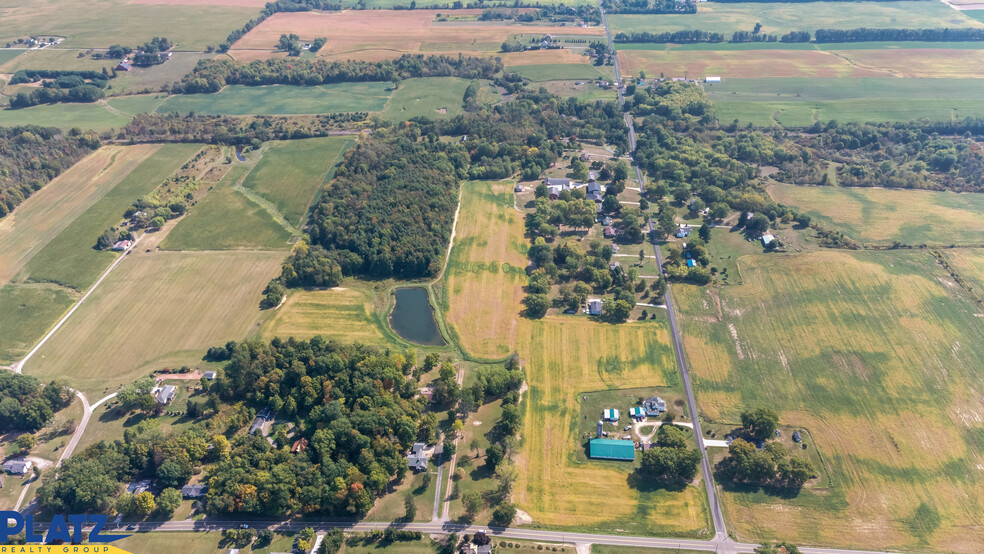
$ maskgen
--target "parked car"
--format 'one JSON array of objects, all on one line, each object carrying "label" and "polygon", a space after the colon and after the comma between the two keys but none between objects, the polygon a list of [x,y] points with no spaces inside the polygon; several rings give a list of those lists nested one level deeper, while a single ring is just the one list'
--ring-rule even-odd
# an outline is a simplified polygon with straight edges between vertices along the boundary
[{"label": "parked car", "polygon": [[628,431],[633,427],[630,425],[628,425],[623,428],[623,431]]}]

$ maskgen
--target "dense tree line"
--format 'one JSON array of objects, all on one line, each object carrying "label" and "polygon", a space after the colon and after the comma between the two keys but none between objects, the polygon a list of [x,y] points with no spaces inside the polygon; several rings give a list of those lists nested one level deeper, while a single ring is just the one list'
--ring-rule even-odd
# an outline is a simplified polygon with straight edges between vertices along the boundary
[{"label": "dense tree line", "polygon": [[723,34],[715,32],[711,32],[700,30],[681,30],[670,32],[652,33],[647,31],[639,32],[618,32],[612,40],[618,43],[672,43],[679,44],[708,42],[713,43],[723,42],[725,38]]},{"label": "dense tree line", "polygon": [[[98,101],[104,97],[104,91],[99,87],[88,83],[66,88],[62,88],[56,85],[32,89],[28,91],[20,91],[8,101],[11,108],[22,108],[45,104],[62,102],[79,103],[89,103]],[[106,81],[95,81],[104,83]]]},{"label": "dense tree line", "polygon": [[467,173],[468,155],[460,144],[435,141],[416,142],[404,132],[377,132],[374,137],[349,150],[330,187],[313,210],[310,233],[312,244],[319,244],[331,252],[345,274],[360,274],[375,277],[397,277],[409,279],[436,275],[442,264],[458,199],[458,179]]},{"label": "dense tree line", "polygon": [[636,14],[693,14],[697,13],[697,4],[696,0],[686,0],[682,1],[670,0],[603,0],[603,5],[607,13]]},{"label": "dense tree line", "polygon": [[581,20],[595,24],[601,24],[600,10],[594,5],[567,6],[563,4],[543,6],[533,11],[521,12],[519,6],[504,6],[488,8],[479,16],[479,20],[488,21],[514,20],[522,22],[549,21],[555,22],[560,21],[572,21]]},{"label": "dense tree line", "polygon": [[[106,73],[97,71],[75,70],[26,69],[21,69],[14,73],[11,78],[9,84],[13,85],[17,84],[37,82],[46,79],[57,79],[63,77],[76,77],[84,81],[88,80],[91,81],[100,80],[104,81],[109,78]],[[105,84],[95,85],[104,88]]]},{"label": "dense tree line", "polygon": [[174,94],[216,92],[226,85],[241,85],[254,86],[278,84],[309,86],[341,82],[385,81],[420,77],[454,76],[469,79],[491,79],[503,69],[500,58],[437,55],[431,56],[406,54],[398,58],[377,62],[280,59],[257,60],[247,63],[226,59],[201,59],[193,71],[167,89]]},{"label": "dense tree line", "polygon": [[808,480],[815,476],[815,470],[809,460],[796,456],[791,456],[779,442],[768,441],[760,451],[752,444],[740,438],[735,438],[729,446],[729,456],[717,464],[718,476],[736,483],[751,484],[784,488],[798,489]]},{"label": "dense tree line", "polygon": [[180,142],[259,146],[263,141],[295,139],[328,136],[332,130],[351,128],[355,124],[362,124],[368,117],[368,113],[341,113],[310,116],[268,116],[238,117],[189,114],[184,115],[173,113],[138,114],[116,134],[106,134],[107,138],[114,138],[135,142]]},{"label": "dense tree line", "polygon": [[38,431],[51,421],[53,414],[71,403],[72,393],[66,384],[55,380],[44,386],[36,377],[5,371],[0,374],[0,432],[20,431],[33,432]]},{"label": "dense tree line", "polygon": [[33,126],[18,126],[14,127],[0,127],[0,217],[7,215],[21,202],[79,160],[100,146],[98,138],[91,134],[84,134],[76,128],[66,134],[57,128]]},{"label": "dense tree line", "polygon": [[984,40],[984,29],[978,28],[950,28],[908,29],[890,28],[884,29],[858,28],[856,29],[816,29],[815,34],[815,40],[822,43],[833,42],[891,41],[979,41]]}]

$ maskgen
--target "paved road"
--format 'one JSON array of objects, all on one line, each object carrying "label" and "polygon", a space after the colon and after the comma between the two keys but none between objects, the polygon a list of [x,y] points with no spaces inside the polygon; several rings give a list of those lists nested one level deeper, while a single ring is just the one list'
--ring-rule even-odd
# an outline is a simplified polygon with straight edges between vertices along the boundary
[{"label": "paved road", "polygon": [[[710,506],[715,533],[715,541],[725,539],[727,532],[704,442],[692,387],[684,356],[670,291],[668,287],[664,298],[677,360],[687,399],[687,404],[699,450],[702,456],[701,463],[704,478],[703,479]],[[613,42],[604,7],[600,6],[602,21],[605,28],[609,47],[614,56],[617,92],[620,104],[624,103],[620,68]],[[624,113],[625,121],[628,128],[628,135],[630,146],[630,155],[633,155],[636,148],[636,140],[633,123],[630,113]],[[663,274],[661,254],[654,234],[653,236],[655,255],[660,274]],[[645,192],[645,184],[640,168],[636,164],[635,169],[640,189]]]}]

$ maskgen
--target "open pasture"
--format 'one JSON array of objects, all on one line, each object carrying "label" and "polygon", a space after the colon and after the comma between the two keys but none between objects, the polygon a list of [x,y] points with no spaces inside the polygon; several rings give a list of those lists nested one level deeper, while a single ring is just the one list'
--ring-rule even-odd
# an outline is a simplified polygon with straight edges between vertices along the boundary
[{"label": "open pasture", "polygon": [[[757,489],[724,489],[724,506],[737,539],[786,539],[802,545],[820,544],[856,548],[979,552],[984,538],[977,523],[984,513],[984,478],[978,468],[984,459],[984,413],[979,400],[984,353],[975,347],[984,331],[973,304],[926,251],[855,252],[825,250],[808,254],[744,256],[738,261],[745,285],[711,290],[675,284],[672,291],[680,306],[682,331],[702,416],[717,422],[736,422],[742,409],[767,405],[779,411],[781,424],[806,427],[811,435],[808,448],[819,448],[823,461],[819,486],[810,483],[795,497],[776,496]],[[925,526],[925,519],[938,517],[938,523]]]},{"label": "open pasture", "polygon": [[678,487],[649,486],[633,472],[633,464],[577,460],[577,451],[583,448],[578,431],[581,414],[578,406],[582,393],[596,390],[678,385],[679,381],[665,320],[610,325],[593,322],[584,317],[562,316],[533,322],[523,321],[523,332],[518,334],[518,352],[524,360],[530,386],[526,416],[521,433],[525,442],[517,460],[520,477],[517,481],[515,499],[519,507],[530,514],[536,525],[545,527],[698,537],[710,535],[705,495],[700,484]]},{"label": "open pasture", "polygon": [[879,78],[891,77],[921,79],[945,78],[952,79],[984,79],[984,49],[922,48],[827,50],[798,50],[778,49],[664,50],[620,50],[618,54],[624,75],[637,75],[641,70],[652,76],[680,77],[685,75],[695,80],[711,75],[721,76],[726,79],[741,78]]},{"label": "open pasture", "polygon": [[159,149],[156,145],[118,146],[112,145],[103,147],[81,160],[27,199],[10,214],[0,220],[0,285],[10,281],[31,258],[81,214],[98,201],[128,175],[132,169],[152,156]]},{"label": "open pasture", "polygon": [[248,198],[237,188],[253,166],[243,164],[234,166],[212,190],[189,211],[167,235],[161,246],[164,250],[214,250],[251,249],[270,250],[286,248],[292,234],[276,221],[266,209]]},{"label": "open pasture", "polygon": [[954,117],[984,116],[984,105],[979,101],[984,81],[977,79],[919,79],[873,78],[839,79],[783,78],[765,79],[727,79],[721,84],[704,85],[708,98],[714,102],[715,111],[720,121],[729,122],[737,118],[742,124],[750,122],[757,125],[773,125],[777,123],[788,126],[812,125],[814,121],[908,121],[921,118],[947,121]]},{"label": "open pasture", "polygon": [[371,289],[369,285],[355,286],[346,282],[347,286],[321,290],[294,290],[284,303],[263,326],[260,334],[264,340],[276,337],[306,340],[318,336],[345,342],[357,342],[385,347],[401,348],[403,344],[389,328],[385,312],[387,297]]},{"label": "open pasture", "polygon": [[22,69],[78,70],[91,71],[101,71],[104,67],[108,69],[114,67],[118,64],[118,60],[105,59],[95,60],[88,56],[78,57],[80,51],[75,49],[64,49],[53,47],[47,47],[42,49],[16,50],[0,50],[0,52],[13,52],[22,54],[12,58],[0,58],[4,63],[0,64],[0,73],[13,73]]},{"label": "open pasture", "polygon": [[836,29],[873,28],[927,28],[982,27],[981,23],[940,2],[918,1],[863,1],[846,4],[840,2],[766,3],[757,2],[735,3],[702,2],[698,4],[698,14],[651,15],[615,14],[608,17],[613,34],[620,32],[670,32],[682,30],[698,30],[723,33],[728,39],[734,31],[752,31],[756,23],[762,23],[761,33],[781,35],[794,30],[814,32],[820,28]]},{"label": "open pasture", "polygon": [[156,36],[168,37],[181,50],[204,50],[207,45],[218,45],[232,30],[241,28],[247,21],[256,15],[256,8],[249,6],[139,4],[124,0],[63,1],[59,0],[39,0],[29,3],[4,2],[4,24],[0,30],[0,44],[32,35],[67,37],[58,48],[106,48],[113,44],[123,44],[135,47]]},{"label": "open pasture", "polygon": [[391,93],[392,83],[373,82],[369,83],[338,83],[309,87],[278,85],[258,86],[229,86],[218,92],[209,94],[171,95],[156,111],[163,113],[171,112],[186,113],[191,112],[215,115],[268,115],[317,114],[335,112],[369,112],[382,111]]},{"label": "open pasture", "polygon": [[977,194],[913,190],[852,188],[831,186],[815,187],[776,184],[769,186],[768,191],[775,201],[802,209],[825,226],[840,230],[857,241],[888,245],[897,240],[908,245],[921,245],[980,244],[984,226],[980,216],[984,209],[984,195]]},{"label": "open pasture", "polygon": [[984,252],[977,249],[950,249],[942,251],[948,262],[960,277],[966,281],[972,287],[974,294],[980,297],[984,294]]},{"label": "open pasture", "polygon": [[[416,117],[427,117],[433,119],[452,117],[463,113],[463,98],[465,91],[470,84],[469,80],[452,77],[433,77],[403,80],[393,93],[382,113],[383,118],[392,121],[403,121]],[[479,101],[495,102],[499,94],[488,86],[488,81],[483,81]]]},{"label": "open pasture", "polygon": [[462,184],[460,212],[455,232],[455,237],[446,272],[444,299],[445,318],[460,347],[472,355],[487,358],[502,358],[514,351],[518,333],[523,323],[519,318],[526,280],[524,269],[528,263],[526,256],[527,245],[523,239],[524,227],[523,214],[514,208],[513,181],[467,181]]},{"label": "open pasture", "polygon": [[132,380],[154,369],[198,363],[208,347],[243,338],[259,328],[259,304],[262,288],[277,274],[284,255],[283,251],[265,252],[138,252],[129,255],[52,338],[41,348],[26,367],[24,372],[46,379],[65,377],[76,387],[85,391],[101,391]]},{"label": "open pasture", "polygon": [[[404,53],[449,54],[456,55],[460,52],[468,55],[497,52],[501,43],[518,33],[542,34],[556,34],[559,28],[547,25],[519,25],[506,22],[436,22],[436,16],[441,10],[355,10],[333,13],[300,12],[274,14],[234,44],[230,53],[235,55],[242,50],[259,50],[272,51],[282,33],[296,33],[305,41],[319,37],[331,37],[330,41],[316,54],[320,57],[343,60],[356,59],[373,61],[395,58]],[[563,27],[564,34],[583,36],[603,36],[603,30],[599,27],[589,28]],[[480,14],[482,10],[456,10],[457,15]]]},{"label": "open pasture", "polygon": [[74,304],[78,296],[75,292],[60,286],[47,284],[21,284],[0,286],[0,364],[9,364],[23,357],[61,316]]},{"label": "open pasture", "polygon": [[304,223],[306,213],[323,186],[333,176],[335,166],[344,151],[354,143],[348,137],[326,137],[287,141],[273,141],[267,144],[257,165],[245,178],[243,185],[273,203],[288,222],[298,227]]},{"label": "open pasture", "polygon": [[100,103],[79,104],[75,103],[59,103],[16,109],[0,109],[0,125],[5,126],[30,125],[51,126],[67,130],[75,127],[98,131],[104,131],[125,126],[131,118],[112,112]]},{"label": "open pasture", "polygon": [[600,79],[611,79],[613,75],[610,69],[606,67],[601,68],[587,63],[577,63],[573,64],[538,64],[507,66],[505,70],[514,72],[534,82],[561,80],[579,80],[588,81]]},{"label": "open pasture", "polygon": [[152,191],[193,156],[202,146],[194,144],[166,144],[159,146],[155,152],[137,165],[129,167],[130,171],[111,188],[67,225],[35,254],[15,278],[20,281],[55,282],[81,291],[87,289],[116,257],[118,253],[94,250],[94,246],[100,234],[120,222],[127,207],[141,196]]}]

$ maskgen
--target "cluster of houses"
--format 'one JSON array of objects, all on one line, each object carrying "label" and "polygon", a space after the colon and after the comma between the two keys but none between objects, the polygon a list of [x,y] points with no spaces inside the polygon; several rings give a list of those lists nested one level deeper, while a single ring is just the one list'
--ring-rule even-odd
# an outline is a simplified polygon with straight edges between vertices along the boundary
[{"label": "cluster of houses", "polygon": [[[603,429],[606,422],[617,425],[620,419],[619,409],[608,408],[603,410],[601,419],[597,424],[596,438],[589,439],[589,457],[593,459],[600,459],[626,461],[634,461],[636,447],[644,450],[648,449],[649,443],[637,444],[629,438],[607,438],[609,433]],[[633,421],[642,422],[648,417],[660,417],[667,409],[665,400],[656,395],[643,401],[642,406],[630,408],[629,414]]]},{"label": "cluster of houses", "polygon": [[548,195],[551,200],[555,200],[559,198],[561,192],[566,190],[571,191],[579,188],[586,187],[585,198],[595,202],[598,206],[598,211],[602,210],[600,206],[604,198],[604,190],[600,183],[596,182],[596,177],[592,171],[588,183],[583,183],[575,182],[568,178],[551,178],[549,177],[544,180],[548,190]]}]

